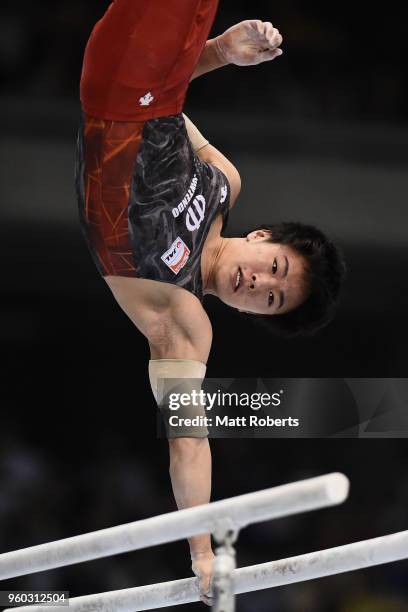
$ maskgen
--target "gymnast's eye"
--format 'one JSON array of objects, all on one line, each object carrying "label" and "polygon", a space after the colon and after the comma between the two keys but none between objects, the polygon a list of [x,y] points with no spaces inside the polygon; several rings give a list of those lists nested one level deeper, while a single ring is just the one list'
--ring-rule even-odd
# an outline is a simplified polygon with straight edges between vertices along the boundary
[{"label": "gymnast's eye", "polygon": [[275,274],[277,272],[278,266],[276,258],[275,257],[272,267],[272,273]]},{"label": "gymnast's eye", "polygon": [[271,306],[273,304],[274,300],[274,296],[273,291],[270,291],[268,295],[268,306]]}]

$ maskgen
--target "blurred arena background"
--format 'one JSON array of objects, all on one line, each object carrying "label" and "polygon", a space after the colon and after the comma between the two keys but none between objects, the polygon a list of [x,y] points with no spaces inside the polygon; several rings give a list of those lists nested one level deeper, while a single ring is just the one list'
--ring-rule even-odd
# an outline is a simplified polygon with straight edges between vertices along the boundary
[{"label": "blurred arena background", "polygon": [[[75,140],[79,113],[78,88],[83,50],[92,27],[109,2],[3,0],[0,9],[0,238],[1,268],[2,422],[0,452],[0,551],[5,551],[174,510],[167,468],[167,443],[156,439],[155,410],[147,378],[148,347],[114,302],[92,262],[78,225],[73,178]],[[185,110],[215,145],[231,158],[241,172],[243,190],[230,218],[230,236],[266,221],[298,220],[319,225],[342,246],[350,270],[337,320],[315,338],[288,342],[271,337],[213,299],[205,303],[214,325],[214,341],[207,374],[213,377],[405,377],[408,333],[407,228],[408,88],[406,68],[406,8],[393,0],[379,10],[362,2],[325,3],[281,2],[221,2],[213,34],[247,18],[271,20],[284,35],[284,55],[275,62],[254,68],[228,67],[193,81]],[[240,566],[265,561],[406,529],[408,448],[405,440],[214,440],[214,500],[334,470],[343,470],[352,480],[352,496],[346,506],[252,527],[242,534],[237,552]],[[240,597],[238,610],[264,612],[402,612],[408,605],[407,562]],[[189,575],[187,544],[175,544],[5,582],[1,588],[62,589],[77,595],[179,578]]]}]

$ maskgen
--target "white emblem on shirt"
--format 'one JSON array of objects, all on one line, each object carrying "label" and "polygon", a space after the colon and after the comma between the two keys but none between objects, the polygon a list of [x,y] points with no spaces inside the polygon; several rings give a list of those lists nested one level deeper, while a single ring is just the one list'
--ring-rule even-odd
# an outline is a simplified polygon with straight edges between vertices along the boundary
[{"label": "white emblem on shirt", "polygon": [[143,95],[145,96],[140,97],[139,102],[140,102],[140,106],[148,106],[154,100],[154,96],[152,95],[150,91]]}]

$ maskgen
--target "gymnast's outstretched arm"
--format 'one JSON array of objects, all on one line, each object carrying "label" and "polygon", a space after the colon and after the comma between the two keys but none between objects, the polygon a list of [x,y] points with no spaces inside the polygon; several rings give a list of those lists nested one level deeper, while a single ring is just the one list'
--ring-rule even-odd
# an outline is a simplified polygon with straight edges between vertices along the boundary
[{"label": "gymnast's outstretched arm", "polygon": [[[216,69],[231,64],[242,66],[256,65],[279,57],[284,52],[279,48],[283,40],[279,30],[273,27],[272,23],[258,20],[246,20],[233,26],[217,37],[207,41],[198,63],[192,75],[191,80]],[[231,192],[230,201],[230,207],[232,207],[241,189],[241,179],[238,171],[230,161],[204,137],[188,117],[184,116],[188,134],[194,149],[202,160],[212,164],[222,170],[229,180]]]},{"label": "gymnast's outstretched arm", "polygon": [[233,26],[217,37],[207,41],[191,78],[192,80],[204,74],[231,63],[238,66],[248,66],[255,65],[272,60],[282,55],[283,51],[279,48],[282,43],[283,39],[278,29],[273,26],[271,22],[263,22],[259,20],[245,20]]}]

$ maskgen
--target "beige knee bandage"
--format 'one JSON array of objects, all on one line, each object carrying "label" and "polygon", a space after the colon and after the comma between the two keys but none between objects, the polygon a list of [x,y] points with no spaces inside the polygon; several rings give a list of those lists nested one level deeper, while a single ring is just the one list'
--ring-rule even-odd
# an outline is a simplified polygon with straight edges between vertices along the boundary
[{"label": "beige knee bandage", "polygon": [[206,366],[201,362],[193,360],[175,359],[149,360],[149,375],[151,387],[157,403],[163,417],[168,438],[185,437],[208,437],[208,430],[205,424],[206,412],[200,395],[201,385],[206,373]]}]

